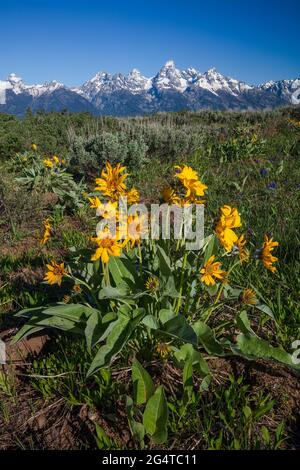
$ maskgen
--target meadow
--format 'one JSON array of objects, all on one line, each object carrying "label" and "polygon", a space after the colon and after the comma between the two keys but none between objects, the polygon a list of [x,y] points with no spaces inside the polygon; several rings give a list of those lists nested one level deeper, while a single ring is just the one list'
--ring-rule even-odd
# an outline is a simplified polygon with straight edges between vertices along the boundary
[{"label": "meadow", "polygon": [[[300,447],[299,408],[300,398],[299,365],[295,359],[295,341],[300,340],[300,234],[300,107],[259,112],[227,112],[209,111],[170,113],[138,118],[93,117],[88,114],[28,112],[23,120],[0,114],[0,338],[7,343],[7,364],[0,369],[0,449],[261,449],[294,449]],[[205,240],[201,251],[186,251],[185,240],[141,240],[142,221],[138,214],[127,220],[118,219],[118,235],[133,221],[141,232],[124,240],[111,240],[109,232],[102,240],[94,231],[99,218],[108,220],[118,198],[125,196],[132,203],[204,204]]]}]

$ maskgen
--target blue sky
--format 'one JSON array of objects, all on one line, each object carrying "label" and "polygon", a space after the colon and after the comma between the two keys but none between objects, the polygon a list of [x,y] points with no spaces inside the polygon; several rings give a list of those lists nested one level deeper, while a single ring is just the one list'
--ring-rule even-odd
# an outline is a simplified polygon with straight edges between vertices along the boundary
[{"label": "blue sky", "polygon": [[0,3],[0,79],[6,78],[9,73],[14,72],[23,77],[27,83],[36,83],[56,79],[68,85],[79,85],[98,71],[103,70],[113,73],[119,72],[126,73],[136,66],[144,75],[153,76],[168,59],[173,59],[179,68],[194,67],[203,72],[214,65],[221,73],[252,83],[259,83],[272,79],[295,78],[300,76],[299,30],[300,0],[205,0],[130,0],[105,0],[59,0],[8,0]]}]

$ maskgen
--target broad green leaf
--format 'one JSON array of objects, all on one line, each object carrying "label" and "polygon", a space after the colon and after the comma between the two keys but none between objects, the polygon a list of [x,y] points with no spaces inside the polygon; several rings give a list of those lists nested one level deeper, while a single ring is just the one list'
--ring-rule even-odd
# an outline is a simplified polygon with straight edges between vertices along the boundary
[{"label": "broad green leaf", "polygon": [[110,257],[108,267],[113,279],[115,283],[118,287],[126,285],[130,285],[130,287],[134,286],[138,281],[136,268],[132,262],[127,258],[123,257],[120,258],[116,257]]},{"label": "broad green leaf", "polygon": [[260,338],[253,336],[241,334],[237,338],[238,351],[234,348],[232,348],[234,352],[241,352],[243,354],[247,357],[251,358],[253,357],[267,359],[272,359],[285,364],[291,366],[296,369],[300,370],[300,366],[294,363],[291,355],[282,349],[278,347],[273,347],[266,341]]},{"label": "broad green leaf", "polygon": [[134,392],[135,402],[138,405],[146,403],[153,394],[155,389],[152,379],[148,372],[142,366],[136,358],[132,365],[132,379],[134,388]]},{"label": "broad green leaf", "polygon": [[212,234],[207,242],[206,246],[204,248],[204,263],[202,264],[205,264],[212,255],[216,255],[216,254],[218,250],[218,242],[217,237],[213,234]]},{"label": "broad green leaf", "polygon": [[256,304],[255,307],[256,308],[264,313],[270,317],[274,320],[275,320],[274,314],[273,313],[271,309],[265,304]]},{"label": "broad green leaf", "polygon": [[160,386],[151,397],[147,403],[143,416],[143,422],[145,429],[146,433],[150,435],[156,444],[160,444],[166,442],[167,438],[168,409],[167,403],[164,391],[163,386]]},{"label": "broad green leaf", "polygon": [[26,324],[21,327],[21,328],[12,339],[10,343],[13,344],[15,344],[20,341],[31,335],[40,331],[44,329],[44,327],[42,326],[35,326],[34,324],[26,323]]},{"label": "broad green leaf", "polygon": [[46,308],[43,306],[41,307],[27,308],[23,309],[13,315],[16,317],[22,317],[22,316],[26,317],[30,317],[30,314],[33,313],[38,314],[36,313],[40,313]]},{"label": "broad green leaf", "polygon": [[93,346],[94,346],[103,332],[103,328],[104,328],[101,320],[101,316],[100,312],[94,311],[89,317],[86,323],[85,332],[86,341],[88,350],[90,353]]},{"label": "broad green leaf", "polygon": [[200,352],[195,350],[192,344],[187,343],[187,344],[182,345],[180,349],[175,352],[174,355],[178,362],[179,362],[179,366],[183,367],[185,362],[190,358],[195,369],[197,369],[200,373],[204,377],[210,374],[209,366],[203,357]]},{"label": "broad green leaf", "polygon": [[159,328],[159,325],[156,319],[153,315],[146,315],[143,319],[141,323],[145,325],[145,326],[155,330]]},{"label": "broad green leaf", "polygon": [[208,353],[220,356],[224,355],[223,349],[219,342],[215,338],[213,332],[210,327],[203,322],[199,320],[193,324],[193,328],[196,334],[198,339],[202,345]]},{"label": "broad green leaf", "polygon": [[186,360],[183,371],[183,384],[184,390],[188,400],[190,400],[192,396],[193,390],[193,360],[194,359],[190,358]]},{"label": "broad green leaf", "polygon": [[173,277],[170,260],[163,248],[159,245],[157,245],[157,255],[159,263],[159,268],[161,275],[161,277],[167,280],[171,277]]},{"label": "broad green leaf", "polygon": [[129,290],[123,285],[119,287],[115,287],[107,286],[105,287],[100,290],[98,296],[99,300],[104,299],[114,299],[126,297],[127,294],[128,296]]},{"label": "broad green leaf", "polygon": [[197,346],[198,342],[197,341],[197,337],[195,332],[188,322],[184,316],[178,314],[167,321],[160,327],[160,331],[161,331],[168,335],[178,339],[182,341],[187,342],[193,344]]},{"label": "broad green leaf", "polygon": [[134,414],[133,401],[131,397],[127,396],[126,399],[126,408],[129,426],[132,435],[134,440],[138,442],[142,447],[145,434],[145,428],[143,424],[138,422],[134,419]]},{"label": "broad green leaf", "polygon": [[172,309],[161,309],[159,312],[159,319],[162,324],[164,324],[172,318],[176,316],[176,315]]},{"label": "broad green leaf", "polygon": [[119,353],[130,338],[131,335],[137,325],[141,320],[145,313],[140,309],[140,313],[134,318],[129,317],[123,313],[119,313],[118,318],[115,322],[109,324],[110,331],[106,339],[106,343],[100,347],[88,371],[87,376],[88,377],[97,372],[100,368],[108,366],[113,358]]},{"label": "broad green leaf", "polygon": [[251,334],[255,336],[256,336],[255,332],[252,330],[250,322],[246,311],[242,311],[238,316],[236,319],[236,323],[239,329],[245,334]]},{"label": "broad green leaf", "polygon": [[89,313],[88,307],[80,304],[67,304],[65,305],[59,304],[54,306],[44,309],[42,313],[48,315],[54,316],[62,318],[76,322],[82,321],[82,317],[87,316],[87,313],[91,314],[93,312],[93,308]]}]

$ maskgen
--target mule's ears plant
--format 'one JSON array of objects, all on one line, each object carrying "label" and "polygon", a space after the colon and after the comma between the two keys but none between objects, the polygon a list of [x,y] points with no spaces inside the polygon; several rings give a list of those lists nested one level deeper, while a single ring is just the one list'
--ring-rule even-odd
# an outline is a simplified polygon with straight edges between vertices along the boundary
[{"label": "mule's ears plant", "polygon": [[[13,338],[14,343],[46,328],[53,328],[85,337],[88,350],[92,352],[94,357],[87,373],[88,379],[101,369],[128,363],[132,366],[134,400],[128,397],[126,407],[131,431],[135,439],[142,444],[147,435],[156,443],[166,441],[168,408],[163,386],[154,387],[151,377],[138,360],[145,358],[160,360],[163,364],[169,361],[182,370],[184,401],[193,401],[193,373],[197,372],[202,379],[200,390],[205,390],[209,385],[211,378],[206,356],[240,356],[247,359],[260,358],[280,362],[298,370],[300,366],[293,363],[291,354],[278,347],[274,347],[257,335],[248,315],[250,310],[267,316],[271,321],[275,321],[271,310],[261,302],[259,292],[245,281],[245,287],[235,286],[232,281],[232,274],[242,263],[256,261],[247,248],[245,237],[235,231],[241,229],[242,223],[238,209],[227,205],[222,207],[215,231],[207,236],[200,251],[186,251],[186,240],[143,240],[139,234],[133,242],[129,236],[121,241],[112,238],[109,231],[104,238],[98,235],[92,240],[96,245],[96,249],[72,250],[72,260],[67,264],[58,260],[50,262],[45,278],[47,283],[60,285],[64,295],[68,295],[68,303],[60,302],[54,305],[26,309],[16,314],[28,319]],[[128,188],[126,168],[120,165],[113,167],[108,163],[96,182],[98,194],[91,202],[94,208],[115,203],[116,196],[127,195],[131,190],[137,198],[136,188]],[[185,198],[205,190],[196,184],[200,179],[191,167],[181,167],[174,177],[181,180]],[[266,237],[263,248],[258,254],[265,266],[273,272],[273,264],[276,260],[272,253],[278,243]],[[217,321],[224,304],[229,305],[234,313],[229,319]],[[123,225],[130,223],[118,218],[119,236]],[[99,216],[102,220],[109,217],[110,211],[103,211]],[[144,407],[142,413],[138,406]]]}]

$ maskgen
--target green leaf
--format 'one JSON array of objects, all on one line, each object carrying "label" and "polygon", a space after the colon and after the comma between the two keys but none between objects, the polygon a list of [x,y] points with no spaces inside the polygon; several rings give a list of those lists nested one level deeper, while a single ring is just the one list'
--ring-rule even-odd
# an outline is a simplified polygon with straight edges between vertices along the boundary
[{"label": "green leaf", "polygon": [[44,327],[42,326],[36,326],[33,324],[27,323],[15,334],[10,343],[13,344],[15,344],[20,341],[31,335],[40,331],[44,329]]},{"label": "green leaf", "polygon": [[145,325],[145,326],[155,330],[159,328],[159,325],[156,319],[153,315],[146,315],[143,319],[141,323]]},{"label": "green leaf", "polygon": [[109,324],[110,331],[106,339],[106,343],[100,347],[87,373],[87,378],[96,372],[101,368],[108,366],[113,358],[119,353],[130,338],[131,335],[137,325],[141,320],[145,314],[141,309],[137,309],[141,312],[134,318],[131,318],[123,313],[118,313],[118,319],[114,322]]},{"label": "green leaf", "polygon": [[168,335],[185,342],[193,344],[197,346],[198,345],[196,333],[187,321],[185,317],[179,314],[166,321],[160,328],[160,331]]},{"label": "green leaf", "polygon": [[47,308],[42,311],[43,314],[54,316],[76,322],[81,322],[83,317],[92,314],[94,310],[92,309],[88,310],[88,307],[80,304],[69,304],[65,305],[60,304]]},{"label": "green leaf", "polygon": [[206,246],[205,244],[203,248],[204,250],[204,260],[203,264],[205,264],[212,255],[216,255],[218,250],[218,242],[217,237],[213,234],[208,237],[210,239],[206,241]]},{"label": "green leaf", "polygon": [[93,346],[94,346],[100,337],[103,332],[103,328],[104,328],[101,320],[101,316],[100,312],[96,311],[94,311],[87,320],[85,330],[85,334],[87,345],[88,350],[90,353]]},{"label": "green leaf", "polygon": [[46,308],[43,306],[40,307],[28,308],[23,309],[13,315],[16,317],[22,317],[22,316],[26,317],[30,317],[30,314],[33,313],[40,313]]},{"label": "green leaf", "polygon": [[132,366],[132,379],[134,388],[134,392],[135,402],[138,405],[146,403],[153,394],[155,389],[152,379],[148,372],[144,369],[137,359],[135,359]]},{"label": "green leaf", "polygon": [[290,354],[280,348],[271,346],[268,342],[260,338],[253,336],[241,334],[237,338],[237,343],[238,349],[232,347],[233,352],[238,353],[240,352],[249,358],[253,357],[267,359],[272,359],[292,367],[299,370],[300,366],[295,364],[294,363]]},{"label": "green leaf", "polygon": [[224,352],[222,347],[219,342],[215,338],[213,332],[210,327],[203,322],[199,320],[193,324],[193,328],[196,334],[198,339],[202,345],[209,354],[213,354],[219,356],[224,356]]},{"label": "green leaf", "polygon": [[168,409],[164,391],[163,386],[160,386],[151,397],[147,403],[143,416],[143,422],[145,429],[146,433],[150,435],[156,444],[160,444],[166,442],[167,438]]},{"label": "green leaf", "polygon": [[140,282],[137,275],[137,271],[135,265],[131,261],[131,260],[125,257],[117,258],[119,257],[110,257],[108,265],[109,270],[115,283],[118,287],[126,285],[131,287]]},{"label": "green leaf", "polygon": [[238,316],[236,319],[236,323],[238,327],[242,332],[242,333],[247,334],[249,333],[255,336],[257,336],[256,335],[252,329],[251,326],[248,316],[246,311],[242,311]]},{"label": "green leaf", "polygon": [[138,442],[142,447],[145,434],[145,428],[143,424],[138,422],[134,419],[134,414],[133,401],[131,397],[127,396],[126,399],[126,409],[128,420],[130,430],[134,440]]},{"label": "green leaf", "polygon": [[104,299],[114,299],[127,297],[125,296],[128,295],[129,291],[125,286],[121,286],[117,288],[116,287],[106,286],[100,290],[98,296],[99,300]]},{"label": "green leaf", "polygon": [[274,320],[275,320],[274,314],[273,313],[271,309],[265,304],[256,304],[255,307],[256,308],[264,313],[270,317]]},{"label": "green leaf", "polygon": [[164,324],[172,318],[176,316],[176,315],[173,310],[169,309],[161,309],[159,312],[159,320],[160,320],[162,324]]}]

